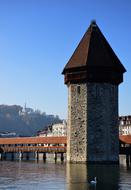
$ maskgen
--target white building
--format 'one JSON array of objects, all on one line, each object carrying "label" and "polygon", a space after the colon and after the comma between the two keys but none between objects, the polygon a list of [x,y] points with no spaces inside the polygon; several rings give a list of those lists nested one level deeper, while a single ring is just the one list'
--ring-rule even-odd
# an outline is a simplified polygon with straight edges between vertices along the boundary
[{"label": "white building", "polygon": [[67,124],[65,120],[63,120],[63,123],[54,124],[52,127],[52,136],[66,136],[67,134]]},{"label": "white building", "polygon": [[63,122],[64,123],[60,123],[54,124],[51,126],[50,125],[47,129],[43,129],[45,130],[39,132],[38,135],[39,137],[50,136],[66,136],[67,134],[67,123],[64,119]]},{"label": "white building", "polygon": [[5,138],[16,137],[19,136],[15,133],[17,132],[3,132],[1,133],[0,131],[0,138]]},{"label": "white building", "polygon": [[131,116],[123,116],[119,117],[119,134],[122,135],[131,135]]}]

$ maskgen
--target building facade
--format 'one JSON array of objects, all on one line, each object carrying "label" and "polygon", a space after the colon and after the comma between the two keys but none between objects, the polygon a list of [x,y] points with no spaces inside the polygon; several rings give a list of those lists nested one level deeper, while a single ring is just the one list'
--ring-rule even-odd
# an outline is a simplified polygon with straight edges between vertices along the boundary
[{"label": "building facade", "polygon": [[67,124],[66,120],[62,120],[64,121],[61,123],[54,124],[51,126],[50,126],[43,130],[38,133],[39,138],[40,137],[51,136],[67,136]]},{"label": "building facade", "polygon": [[52,136],[67,136],[67,124],[65,120],[63,120],[63,123],[54,124],[52,127]]},{"label": "building facade", "polygon": [[68,121],[67,128],[68,126],[67,141],[67,160],[70,162],[86,162],[119,163],[119,142],[118,119],[118,86],[123,80],[123,74],[126,70],[120,62],[103,35],[95,22],[92,22],[87,31],[84,35],[78,46],[71,57],[69,61],[66,65],[62,73],[65,77],[65,83],[68,87]]},{"label": "building facade", "polygon": [[131,116],[122,116],[120,117],[119,118],[119,135],[131,135]]}]

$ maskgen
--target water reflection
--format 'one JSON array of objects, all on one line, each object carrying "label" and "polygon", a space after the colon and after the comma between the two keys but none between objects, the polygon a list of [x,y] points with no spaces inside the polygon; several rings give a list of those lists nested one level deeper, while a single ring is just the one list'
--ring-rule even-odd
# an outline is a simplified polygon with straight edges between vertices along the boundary
[{"label": "water reflection", "polygon": [[119,188],[119,166],[117,165],[89,165],[88,168],[89,181],[93,176],[97,176],[97,189],[100,190],[118,190]]},{"label": "water reflection", "polygon": [[[119,188],[119,166],[117,165],[93,165],[75,164],[67,164],[67,178],[68,190],[107,190],[118,190]],[[91,186],[90,181],[94,179],[95,175],[97,178],[97,183],[96,185],[92,185]]]},{"label": "water reflection", "polygon": [[87,165],[83,164],[67,164],[67,186],[68,188],[66,189],[71,190],[88,190],[89,188],[88,180],[86,179],[88,179],[87,176]]},{"label": "water reflection", "polygon": [[55,164],[53,163],[48,163],[44,164],[43,162],[37,162],[39,163],[32,161],[33,162],[28,161],[24,162],[25,161],[19,162],[2,161],[1,163],[0,161],[0,189],[4,189],[9,190],[7,189],[19,190],[17,189],[24,190],[44,190],[42,189],[49,190],[55,190],[59,189],[62,190],[66,190],[66,182],[65,184],[66,179],[65,178],[66,174],[65,165],[60,163]]},{"label": "water reflection", "polygon": [[[117,166],[119,165],[96,165],[74,164],[68,164],[59,162],[55,163],[50,163],[46,162],[46,163],[41,162],[29,161],[14,162],[6,161],[0,161],[0,189],[27,190],[56,190],[58,189],[63,190],[131,190],[131,166],[129,167],[123,165]],[[98,181],[96,185],[90,185],[90,180],[92,180],[96,175]]]},{"label": "water reflection", "polygon": [[130,190],[131,188],[131,165],[129,166],[121,165],[120,168],[120,179],[119,184],[120,190]]}]

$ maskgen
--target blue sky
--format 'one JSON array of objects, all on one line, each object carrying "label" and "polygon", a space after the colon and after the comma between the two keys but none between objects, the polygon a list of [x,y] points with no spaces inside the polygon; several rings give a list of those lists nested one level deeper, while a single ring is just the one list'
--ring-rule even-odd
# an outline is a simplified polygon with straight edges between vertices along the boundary
[{"label": "blue sky", "polygon": [[131,114],[131,43],[131,0],[98,0],[19,0],[0,0],[0,104],[18,104],[23,106],[26,103],[28,107],[30,107],[44,111],[49,114],[56,114],[63,118],[67,118],[67,88],[64,84],[63,76],[61,74],[64,67],[89,25],[91,20],[95,19],[102,32],[121,61],[127,70],[124,76],[124,83],[120,85],[119,110],[120,115],[127,115]]}]

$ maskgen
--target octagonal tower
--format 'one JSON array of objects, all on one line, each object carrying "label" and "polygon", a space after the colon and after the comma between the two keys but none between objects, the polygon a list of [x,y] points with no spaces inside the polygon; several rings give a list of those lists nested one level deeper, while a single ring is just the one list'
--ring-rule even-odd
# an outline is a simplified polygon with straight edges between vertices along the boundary
[{"label": "octagonal tower", "polygon": [[123,74],[126,70],[117,57],[95,22],[93,21],[84,35],[76,49],[68,62],[65,67],[62,73],[65,78],[65,83],[68,87],[68,123],[67,146],[67,160],[70,162],[89,162],[112,163],[118,163],[119,159],[119,145],[118,122],[118,87],[121,82],[123,82]]}]

